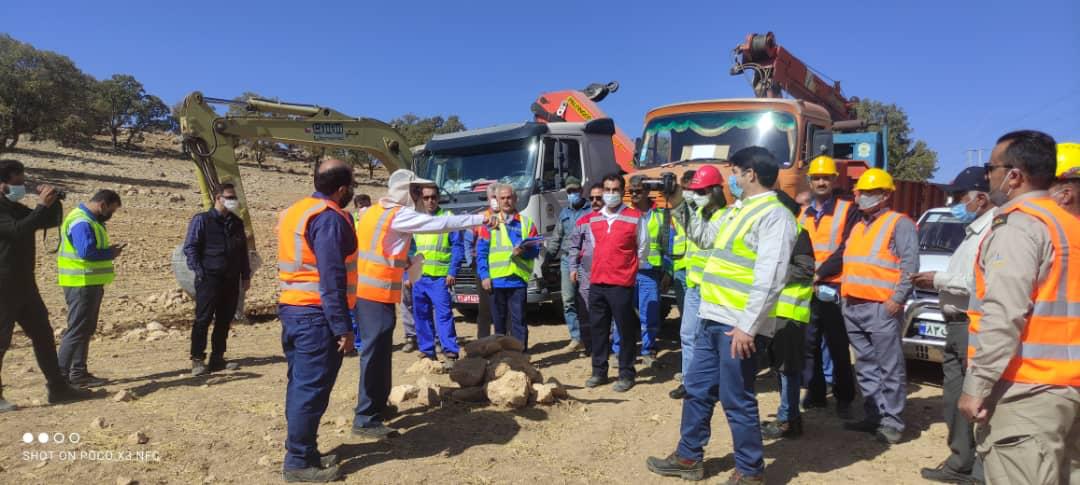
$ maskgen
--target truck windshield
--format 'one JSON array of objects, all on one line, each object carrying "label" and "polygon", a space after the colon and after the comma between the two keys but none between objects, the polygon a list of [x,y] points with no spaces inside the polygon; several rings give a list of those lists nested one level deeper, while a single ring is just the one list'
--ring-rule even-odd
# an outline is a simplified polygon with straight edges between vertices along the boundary
[{"label": "truck windshield", "polygon": [[920,250],[926,252],[932,252],[953,253],[966,236],[966,224],[948,213],[940,212],[927,212],[919,222],[918,227]]},{"label": "truck windshield", "polygon": [[446,152],[430,153],[425,164],[425,177],[437,183],[447,194],[454,195],[475,192],[484,192],[490,183],[510,183],[520,193],[527,192],[535,182],[536,141],[532,138],[496,144],[465,148]]},{"label": "truck windshield", "polygon": [[638,167],[645,168],[680,161],[726,159],[740,149],[751,146],[764,147],[774,154],[783,167],[788,167],[794,157],[797,135],[797,123],[790,114],[773,111],[731,111],[681,114],[653,119],[646,125],[641,151],[638,155]]}]

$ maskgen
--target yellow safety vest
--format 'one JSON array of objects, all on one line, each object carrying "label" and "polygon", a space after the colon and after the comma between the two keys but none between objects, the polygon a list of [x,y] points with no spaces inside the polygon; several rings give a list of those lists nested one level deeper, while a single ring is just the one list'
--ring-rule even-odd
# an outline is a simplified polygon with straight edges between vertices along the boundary
[{"label": "yellow safety vest", "polygon": [[[756,252],[745,244],[744,237],[757,221],[771,209],[778,208],[786,210],[774,195],[748,200],[732,219],[724,222],[714,241],[713,247],[707,261],[702,281],[701,294],[703,301],[739,310],[745,309],[753,283],[753,271],[757,256]],[[724,214],[730,213],[733,209],[729,207]]]},{"label": "yellow safety vest", "polygon": [[673,271],[679,271],[687,269],[688,265],[686,255],[688,248],[688,242],[685,231],[679,223],[673,217],[671,220],[675,231],[675,235],[671,250],[671,254],[673,259]]},{"label": "yellow safety vest", "polygon": [[[809,283],[801,283],[789,282],[784,288],[781,293],[775,309],[775,316],[789,319],[803,324],[809,323],[811,313],[810,308],[810,304],[813,293],[813,286]],[[799,232],[805,231],[800,224]]]},{"label": "yellow safety vest", "polygon": [[[524,281],[528,282],[532,273],[533,262],[522,258],[513,256],[513,245],[505,228],[506,224],[500,224],[498,228],[491,230],[490,248],[488,257],[489,267],[489,275],[491,279],[513,276],[517,276]],[[527,238],[533,226],[532,220],[524,215],[520,215],[522,240]]]},{"label": "yellow safety vest", "polygon": [[660,235],[660,226],[662,225],[663,215],[658,209],[649,210],[649,216],[647,222],[647,228],[649,240],[649,253],[646,261],[655,269],[660,269],[662,262],[662,255],[660,249],[659,239]]},{"label": "yellow safety vest", "polygon": [[[687,248],[684,258],[687,270],[687,286],[691,288],[697,287],[701,284],[705,266],[709,258],[710,250],[703,250],[696,245],[693,241],[687,239],[686,244]],[[707,223],[715,222],[721,215],[723,211],[717,210],[712,215],[710,219]],[[702,208],[698,208],[697,213],[699,217],[702,215]]]},{"label": "yellow safety vest", "polygon": [[[422,254],[424,258],[422,272],[423,276],[444,277],[449,274],[449,265],[452,256],[449,232],[440,234],[417,234],[413,236],[417,254]],[[439,216],[451,215],[449,211],[441,209],[434,215]]]},{"label": "yellow safety vest", "polygon": [[59,285],[63,287],[80,287],[105,285],[111,283],[115,277],[113,260],[91,261],[80,258],[70,239],[69,232],[73,225],[84,221],[89,224],[93,231],[97,248],[103,250],[108,249],[110,245],[108,235],[105,227],[85,213],[81,208],[77,207],[66,215],[61,227],[61,244],[59,249],[57,261],[59,278]]}]

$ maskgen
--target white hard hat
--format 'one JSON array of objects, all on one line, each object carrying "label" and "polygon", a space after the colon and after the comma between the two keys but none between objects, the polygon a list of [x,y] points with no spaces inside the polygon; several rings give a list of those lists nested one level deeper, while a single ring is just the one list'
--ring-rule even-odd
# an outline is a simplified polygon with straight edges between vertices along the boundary
[{"label": "white hard hat", "polygon": [[388,180],[388,198],[393,201],[401,205],[409,206],[413,203],[411,197],[411,187],[416,186],[428,185],[435,186],[434,182],[430,180],[418,177],[412,170],[400,169],[392,173]]}]

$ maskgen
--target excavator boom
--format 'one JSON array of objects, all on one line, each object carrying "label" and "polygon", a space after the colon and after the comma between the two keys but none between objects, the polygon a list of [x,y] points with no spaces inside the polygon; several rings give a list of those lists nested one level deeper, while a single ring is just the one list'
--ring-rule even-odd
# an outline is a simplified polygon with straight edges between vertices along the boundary
[{"label": "excavator boom", "polygon": [[[581,90],[566,90],[542,93],[531,106],[535,121],[543,123],[556,122],[582,122],[609,117],[597,104],[608,95],[617,91],[620,84],[614,81],[606,84],[594,83]],[[615,152],[615,159],[621,170],[628,173],[633,171],[634,143],[623,131],[616,126],[612,141]]]}]

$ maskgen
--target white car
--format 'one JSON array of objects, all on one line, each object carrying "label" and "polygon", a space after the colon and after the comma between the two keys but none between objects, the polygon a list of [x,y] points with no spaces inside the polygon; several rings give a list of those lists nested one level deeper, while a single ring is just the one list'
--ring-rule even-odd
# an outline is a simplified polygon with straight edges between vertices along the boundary
[{"label": "white car", "polygon": [[[906,305],[902,342],[905,358],[941,363],[944,358],[944,349],[946,341],[946,323],[941,311],[936,291],[916,288]],[[917,221],[920,249],[920,271],[946,271],[949,258],[965,237],[966,224],[955,218],[947,207],[927,210]]]}]

